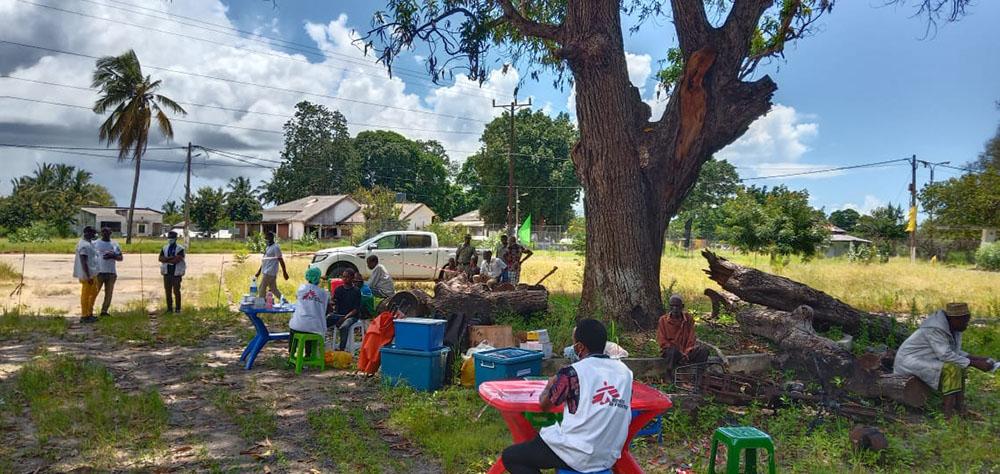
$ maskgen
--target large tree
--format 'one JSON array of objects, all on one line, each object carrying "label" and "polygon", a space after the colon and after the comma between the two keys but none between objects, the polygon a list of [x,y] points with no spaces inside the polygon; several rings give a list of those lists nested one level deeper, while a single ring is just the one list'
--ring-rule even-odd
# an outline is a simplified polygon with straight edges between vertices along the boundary
[{"label": "large tree", "polygon": [[369,188],[379,185],[395,192],[406,193],[408,200],[426,204],[443,218],[449,218],[453,216],[452,204],[449,200],[452,186],[448,179],[448,158],[440,144],[434,141],[424,142],[411,140],[395,132],[382,130],[360,132],[354,139],[354,145],[362,161],[362,186]]},{"label": "large tree", "polygon": [[12,188],[11,195],[0,202],[0,227],[11,232],[21,227],[25,227],[36,221],[42,221],[54,227],[60,234],[68,235],[81,206],[113,206],[115,202],[106,188],[93,182],[91,173],[70,165],[42,163],[30,174],[11,180]]},{"label": "large tree", "polygon": [[221,188],[215,189],[207,186],[198,189],[197,193],[192,196],[190,214],[192,222],[197,228],[203,237],[208,237],[220,229],[222,223],[227,219],[225,202],[226,198],[226,192]]},{"label": "large tree", "polygon": [[721,211],[723,216],[719,231],[723,239],[743,251],[767,253],[775,263],[792,255],[799,255],[805,258],[812,257],[827,238],[824,213],[811,207],[808,202],[809,195],[806,190],[793,191],[782,185],[771,189],[752,187],[740,189],[735,197],[724,204]]},{"label": "large tree", "polygon": [[850,208],[834,211],[830,214],[828,219],[831,224],[840,228],[850,233],[856,226],[861,216],[862,215],[855,210]]},{"label": "large tree", "polygon": [[[777,86],[769,76],[753,74],[760,63],[782,53],[786,44],[808,34],[817,19],[832,8],[833,0],[664,0],[543,0],[515,2],[511,0],[387,0],[387,9],[375,13],[372,28],[363,40],[389,66],[401,52],[425,42],[426,63],[435,78],[447,77],[446,73],[460,66],[475,80],[486,80],[494,57],[525,66],[531,76],[548,69],[560,80],[570,73],[575,89],[580,138],[571,155],[585,192],[587,248],[581,314],[603,311],[607,316],[631,326],[652,327],[663,310],[660,294],[659,269],[666,228],[697,179],[703,162],[744,133],[752,122],[767,112]],[[636,28],[670,14],[678,46],[665,56],[673,61],[658,77],[672,85],[664,114],[656,118],[629,79],[624,47],[622,11],[639,18]],[[933,16],[951,13],[950,20],[958,17],[968,0],[925,0],[919,3]],[[663,52],[670,47],[664,39]]]},{"label": "large tree", "polygon": [[920,198],[924,209],[934,217],[935,224],[951,227],[965,227],[996,228],[1000,227],[1000,127],[995,136],[987,142],[984,152],[974,162],[967,165],[968,172],[961,176],[928,185],[921,191]]},{"label": "large tree", "polygon": [[322,105],[303,101],[296,104],[294,116],[284,125],[285,143],[281,156],[282,163],[273,173],[272,180],[265,185],[266,189],[262,196],[266,202],[283,203],[311,195],[348,194],[356,189],[360,182],[360,159],[348,131],[345,117],[338,111],[331,111]]},{"label": "large tree", "polygon": [[888,204],[874,209],[868,214],[859,217],[855,230],[865,237],[873,241],[884,262],[890,256],[895,255],[895,244],[902,241],[907,235],[903,208],[899,205]]},{"label": "large tree", "polygon": [[[520,110],[515,119],[514,175],[520,202],[519,207],[521,219],[530,214],[536,224],[566,225],[575,216],[572,207],[579,197],[580,187],[570,156],[571,150],[578,139],[578,134],[568,115],[561,114],[554,118],[541,111]],[[505,224],[507,216],[508,157],[510,126],[510,114],[504,114],[487,125],[480,139],[482,145],[479,151],[467,159],[460,174],[460,183],[466,186],[479,200],[480,215],[489,224]]]},{"label": "large tree", "polygon": [[110,146],[113,142],[118,146],[120,161],[130,159],[134,161],[134,178],[127,218],[126,243],[131,243],[134,211],[139,183],[142,157],[146,150],[150,125],[154,119],[161,134],[168,139],[173,139],[173,127],[164,110],[186,115],[183,108],[171,99],[157,92],[162,82],[143,74],[139,60],[132,49],[118,56],[107,56],[97,59],[92,79],[92,87],[99,89],[99,96],[92,110],[98,114],[110,113],[99,129],[99,138]]}]

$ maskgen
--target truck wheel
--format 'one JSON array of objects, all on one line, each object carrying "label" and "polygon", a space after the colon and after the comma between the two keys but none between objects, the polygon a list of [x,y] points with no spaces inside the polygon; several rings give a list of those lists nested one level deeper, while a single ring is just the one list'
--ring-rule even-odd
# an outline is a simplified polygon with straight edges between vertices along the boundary
[{"label": "truck wheel", "polygon": [[338,262],[333,265],[328,269],[327,274],[327,279],[340,278],[345,270],[350,269],[357,271],[357,269],[351,264],[343,262]]}]

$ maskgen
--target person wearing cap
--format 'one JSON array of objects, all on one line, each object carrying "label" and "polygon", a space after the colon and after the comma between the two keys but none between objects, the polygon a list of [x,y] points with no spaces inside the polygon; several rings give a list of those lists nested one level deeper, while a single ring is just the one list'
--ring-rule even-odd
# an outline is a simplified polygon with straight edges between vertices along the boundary
[{"label": "person wearing cap", "polygon": [[82,232],[82,237],[75,248],[74,269],[73,275],[81,284],[81,322],[88,323],[98,320],[94,315],[94,306],[99,290],[97,277],[99,272],[99,264],[97,252],[92,242],[97,234],[92,226],[85,226]]},{"label": "person wearing cap", "polygon": [[930,315],[913,334],[908,337],[897,350],[894,365],[894,374],[916,376],[933,389],[941,392],[944,416],[950,417],[956,413],[965,413],[964,400],[965,378],[966,369],[971,366],[984,371],[992,370],[992,364],[984,357],[970,355],[961,348],[962,334],[968,327],[971,316],[967,303],[947,303],[946,308]]},{"label": "person wearing cap", "polygon": [[679,366],[707,362],[709,354],[708,348],[697,342],[694,319],[690,313],[684,311],[684,303],[681,295],[675,294],[669,298],[669,312],[659,318],[657,330],[657,341],[660,347],[662,357],[666,359],[668,371],[672,371]]},{"label": "person wearing cap", "polygon": [[[310,267],[305,273],[306,282],[300,285],[296,293],[297,299],[294,312],[289,322],[289,354],[293,355],[292,339],[295,333],[306,333],[317,334],[325,337],[327,328],[326,311],[330,296],[328,292],[318,286],[322,275],[318,268]],[[315,349],[311,341],[306,343],[304,352],[308,357]]]}]

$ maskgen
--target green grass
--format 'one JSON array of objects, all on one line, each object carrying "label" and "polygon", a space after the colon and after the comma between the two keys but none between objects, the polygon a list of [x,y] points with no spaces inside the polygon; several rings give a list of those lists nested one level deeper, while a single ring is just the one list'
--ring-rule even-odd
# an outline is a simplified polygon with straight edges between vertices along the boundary
[{"label": "green grass", "polygon": [[210,393],[208,397],[214,407],[228,416],[239,428],[241,436],[248,441],[253,442],[260,441],[273,436],[276,430],[276,421],[275,414],[276,406],[273,400],[267,399],[262,400],[255,398],[251,403],[239,398],[238,394],[229,389],[221,387],[216,387]]},{"label": "green grass", "polygon": [[102,335],[122,344],[147,345],[154,343],[154,337],[148,311],[139,304],[132,304],[120,311],[115,311],[111,317],[100,317],[95,324],[97,332]]},{"label": "green grass", "polygon": [[151,390],[135,393],[126,393],[115,386],[114,377],[106,368],[91,360],[79,360],[66,356],[44,356],[23,367],[12,379],[0,385],[0,410],[17,417],[23,406],[27,408],[39,450],[47,450],[69,443],[78,447],[81,454],[100,471],[122,465],[122,456],[141,457],[163,446],[160,437],[167,424],[168,412],[158,392]]},{"label": "green grass", "polygon": [[[34,253],[72,254],[80,238],[73,238],[60,238],[45,242],[12,243],[6,238],[0,239],[0,253]],[[194,254],[231,253],[248,250],[246,244],[243,240],[235,239],[191,239],[191,244],[188,249],[188,253]],[[120,242],[124,254],[145,253],[158,253],[166,243],[166,239],[154,238],[138,238],[131,244],[125,245],[123,237],[114,239]],[[348,245],[348,241],[336,240],[326,240],[307,245],[292,241],[284,241],[280,242],[283,251],[287,254],[303,252],[312,252],[325,248]]]},{"label": "green grass", "polygon": [[334,464],[338,472],[358,472],[374,474],[389,472],[406,472],[409,463],[390,455],[389,447],[372,425],[372,420],[367,419],[363,409],[355,407],[350,409],[328,408],[310,412],[308,416],[308,421],[313,430],[314,449],[318,454],[327,458]]},{"label": "green grass", "polygon": [[439,460],[447,473],[484,472],[495,462],[503,448],[511,443],[510,435],[497,410],[490,408],[482,411],[485,404],[474,390],[460,387],[451,387],[429,394],[402,387],[383,387],[382,394],[394,407],[389,419],[390,425],[399,430],[410,440],[422,446],[426,452]]},{"label": "green grass", "polygon": [[186,308],[179,314],[165,314],[158,317],[158,326],[156,334],[158,342],[170,346],[196,346],[202,344],[209,335],[224,332],[229,329],[240,325],[245,318],[241,318],[240,313],[232,312],[227,309],[200,309]]},{"label": "green grass", "polygon": [[40,314],[24,312],[20,308],[9,311],[4,311],[0,316],[0,340],[20,340],[35,335],[58,337],[64,337],[70,323],[62,316],[45,316]]}]

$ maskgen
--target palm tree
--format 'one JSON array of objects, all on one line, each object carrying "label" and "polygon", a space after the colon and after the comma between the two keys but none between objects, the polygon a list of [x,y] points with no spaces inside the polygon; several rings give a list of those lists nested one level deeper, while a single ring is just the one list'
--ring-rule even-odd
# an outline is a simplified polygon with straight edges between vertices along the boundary
[{"label": "palm tree", "polygon": [[175,113],[186,114],[183,108],[171,99],[156,93],[161,85],[161,80],[153,81],[150,76],[142,74],[140,62],[132,49],[118,56],[109,56],[98,58],[93,76],[92,87],[100,89],[100,96],[93,107],[94,113],[103,114],[109,109],[113,109],[99,129],[99,138],[110,146],[113,142],[118,145],[120,162],[130,158],[135,162],[134,180],[127,219],[128,229],[126,243],[131,243],[134,211],[141,168],[141,159],[146,150],[151,119],[154,115],[161,134],[168,139],[173,139],[173,128],[163,109],[167,109]]}]

